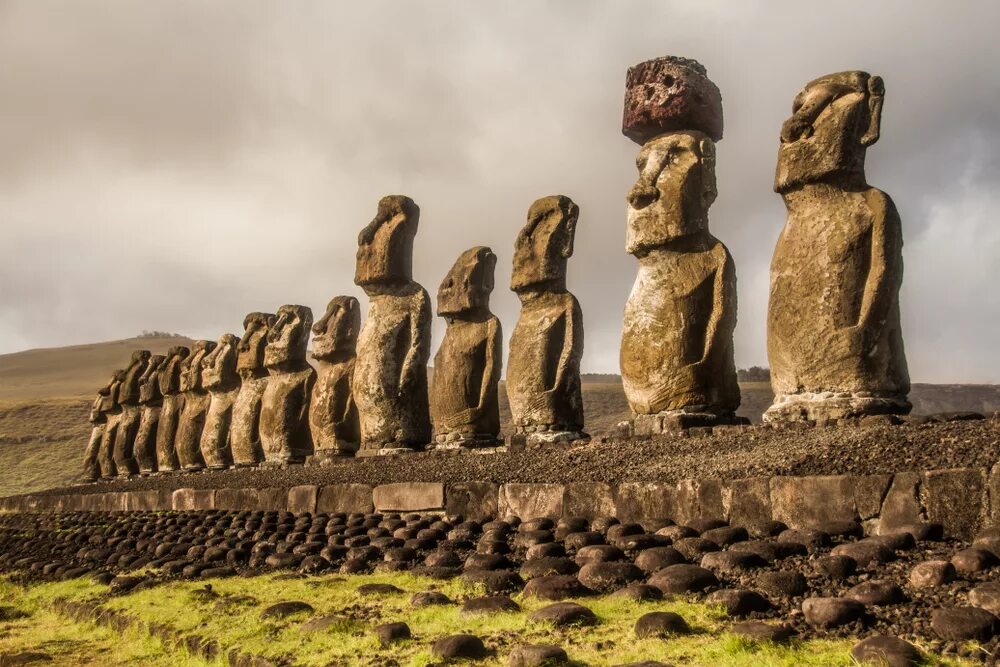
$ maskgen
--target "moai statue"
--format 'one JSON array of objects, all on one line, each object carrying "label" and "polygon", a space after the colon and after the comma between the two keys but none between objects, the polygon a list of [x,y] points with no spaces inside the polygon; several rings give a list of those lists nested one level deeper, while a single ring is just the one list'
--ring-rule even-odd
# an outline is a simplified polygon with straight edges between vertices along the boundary
[{"label": "moai statue", "polygon": [[527,224],[518,234],[515,245],[511,289],[516,292],[523,306],[510,341],[506,388],[515,429],[510,442],[517,447],[590,440],[584,431],[584,418],[580,374],[580,363],[583,351],[583,331],[582,312],[576,298],[566,290],[566,262],[571,255],[579,209],[569,197],[558,195],[539,199],[529,208]]},{"label": "moai statue", "polygon": [[114,458],[118,475],[123,477],[138,474],[139,468],[134,456],[134,443],[138,433],[141,414],[139,404],[139,391],[140,381],[148,365],[151,354],[149,350],[135,350],[132,355],[130,363],[125,372],[125,377],[119,389],[119,401],[121,408],[121,415],[117,434],[114,443]]},{"label": "moai statue", "polygon": [[359,455],[387,454],[423,449],[431,438],[426,365],[429,359],[432,314],[429,296],[422,286],[412,280],[412,250],[419,219],[419,207],[406,196],[394,195],[380,199],[376,217],[360,232],[356,263],[355,283],[364,289],[370,300],[368,316],[359,336],[352,391],[359,413],[361,440]]},{"label": "moai statue", "polygon": [[215,347],[203,360],[203,386],[208,391],[210,400],[205,423],[200,442],[201,453],[207,467],[211,469],[224,469],[232,466],[232,455],[230,445],[230,431],[234,406],[240,387],[240,378],[237,372],[237,361],[239,338],[232,334],[224,334],[220,338]]},{"label": "moai statue", "polygon": [[230,430],[230,441],[234,467],[246,467],[258,465],[265,460],[260,438],[260,424],[261,404],[267,384],[268,372],[264,362],[268,331],[275,321],[275,314],[256,312],[248,314],[244,320],[244,333],[238,345],[237,368],[241,383],[233,408]]},{"label": "moai statue", "polygon": [[500,322],[490,311],[489,302],[494,283],[496,256],[489,247],[473,247],[462,253],[441,284],[437,298],[437,314],[446,320],[447,326],[444,338],[435,356],[430,408],[434,428],[435,448],[452,448],[494,446],[498,444],[500,431],[498,385],[502,366],[502,334]]},{"label": "moai statue", "polygon": [[275,322],[268,332],[264,358],[269,374],[262,400],[260,420],[260,434],[265,462],[273,465],[302,463],[313,451],[309,429],[309,408],[310,394],[316,378],[316,373],[306,360],[310,330],[313,323],[312,312],[308,307],[297,305],[285,305],[278,309]]},{"label": "moai statue", "polygon": [[639,259],[639,272],[625,307],[620,362],[624,391],[634,416],[631,432],[638,435],[651,435],[688,427],[732,423],[741,400],[734,360],[733,335],[737,318],[735,265],[727,247],[708,231],[708,210],[716,198],[715,141],[722,139],[722,102],[718,88],[709,80],[704,67],[693,60],[668,56],[644,62],[628,70],[622,133],[642,146],[637,158],[638,179],[628,195],[626,251]]},{"label": "moai statue", "polygon": [[309,413],[310,429],[314,447],[313,461],[320,463],[344,456],[353,456],[360,446],[360,430],[357,408],[352,397],[351,386],[356,357],[356,346],[361,324],[360,304],[353,296],[337,296],[329,302],[325,314],[313,327],[312,357],[318,364],[317,380],[312,392]]},{"label": "moai statue", "polygon": [[210,397],[203,384],[204,372],[203,360],[217,345],[210,340],[198,340],[193,343],[190,355],[183,362],[180,379],[180,388],[184,403],[178,426],[175,445],[180,467],[187,471],[204,469],[205,463],[201,453],[200,442],[210,402]]},{"label": "moai statue", "polygon": [[184,396],[181,392],[181,380],[185,363],[190,351],[186,346],[176,346],[169,349],[160,370],[158,380],[159,391],[162,396],[162,403],[156,433],[157,472],[173,472],[180,468],[176,445],[177,434],[184,403]]},{"label": "moai statue", "polygon": [[85,450],[82,476],[85,481],[92,482],[97,480],[101,475],[100,465],[98,459],[102,441],[107,427],[107,420],[105,412],[112,387],[115,382],[114,374],[105,386],[99,389],[90,412],[89,421],[93,424],[90,439]]},{"label": "moai statue", "polygon": [[104,398],[101,409],[105,416],[106,426],[99,447],[97,459],[101,478],[106,479],[114,478],[117,474],[117,469],[114,458],[114,448],[122,412],[119,400],[119,390],[125,378],[125,370],[116,370],[107,394]]},{"label": "moai statue", "polygon": [[140,474],[147,475],[157,471],[157,437],[159,420],[162,409],[163,399],[160,387],[160,372],[166,357],[162,355],[152,355],[139,383],[140,422],[133,449]]},{"label": "moai statue", "polygon": [[905,414],[912,408],[907,398],[910,385],[901,332],[898,294],[903,276],[901,221],[889,196],[866,183],[864,167],[866,149],[879,138],[884,89],[882,78],[859,71],[836,73],[812,81],[795,97],[792,116],[782,125],[775,184],[787,207],[787,222],[779,238],[771,263],[768,317],[768,351],[775,402],[764,415],[764,421],[825,421],[876,414]]}]

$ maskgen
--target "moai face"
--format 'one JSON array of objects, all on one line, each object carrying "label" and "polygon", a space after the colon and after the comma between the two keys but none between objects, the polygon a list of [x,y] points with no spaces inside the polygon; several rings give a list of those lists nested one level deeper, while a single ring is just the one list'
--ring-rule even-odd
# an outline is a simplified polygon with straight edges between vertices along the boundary
[{"label": "moai face", "polygon": [[126,370],[121,369],[114,372],[112,382],[109,389],[108,404],[108,410],[120,408],[119,395],[121,387],[126,377]]},{"label": "moai face", "polygon": [[783,123],[774,189],[781,194],[803,184],[843,178],[852,179],[863,175],[866,148],[879,139],[881,112],[884,95],[884,85],[881,78],[861,71],[852,71],[828,75],[812,81],[797,95],[793,104],[793,115]]},{"label": "moai face", "polygon": [[166,358],[164,355],[152,355],[144,372],[139,381],[139,399],[140,403],[146,403],[160,398],[159,381],[159,374]]},{"label": "moai face", "polygon": [[202,377],[203,387],[208,390],[233,387],[239,380],[236,370],[239,338],[232,334],[223,334],[212,351],[202,359]]},{"label": "moai face", "polygon": [[715,144],[704,134],[692,131],[663,135],[647,143],[637,156],[638,180],[628,195],[628,222],[626,244],[627,253],[639,254],[678,238],[708,231],[708,210],[717,195],[715,172]]},{"label": "moai face", "polygon": [[465,314],[472,315],[488,313],[490,296],[494,286],[494,272],[497,258],[490,248],[481,246],[470,249],[461,254],[440,285],[437,297],[437,315],[445,317],[453,317]]},{"label": "moai face", "polygon": [[181,377],[185,359],[189,356],[190,351],[187,347],[181,346],[175,346],[168,350],[159,375],[160,391],[164,396],[178,393],[180,391]]},{"label": "moai face", "polygon": [[190,355],[184,361],[181,369],[180,386],[180,391],[198,391],[202,389],[202,364],[204,357],[214,349],[215,345],[214,341],[202,340],[198,340],[193,343]]},{"label": "moai face", "polygon": [[355,283],[365,289],[375,286],[410,282],[412,278],[412,261],[413,243],[419,220],[419,207],[408,197],[397,195],[382,197],[378,205],[377,216],[359,233],[356,261]]},{"label": "moai face", "polygon": [[568,197],[557,195],[539,199],[529,208],[527,224],[518,234],[515,244],[511,289],[516,292],[547,291],[565,291],[566,266],[568,258],[572,255],[575,230],[579,212],[577,205]]},{"label": "moai face", "polygon": [[265,351],[265,365],[269,368],[278,368],[287,364],[305,363],[310,329],[313,323],[311,310],[307,307],[299,305],[284,305],[277,311],[275,324],[269,329]]},{"label": "moai face", "polygon": [[244,333],[238,344],[237,371],[252,373],[264,369],[264,357],[269,329],[274,323],[276,319],[275,315],[266,313],[256,312],[247,315],[244,320]]},{"label": "moai face", "polygon": [[312,328],[314,335],[312,349],[313,359],[331,361],[338,357],[354,355],[361,325],[360,303],[352,296],[337,296],[330,301],[324,315]]}]

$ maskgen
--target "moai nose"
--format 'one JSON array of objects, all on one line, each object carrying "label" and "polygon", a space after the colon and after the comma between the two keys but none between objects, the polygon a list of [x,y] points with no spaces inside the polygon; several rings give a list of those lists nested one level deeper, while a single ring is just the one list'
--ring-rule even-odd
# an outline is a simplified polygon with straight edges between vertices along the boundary
[{"label": "moai nose", "polygon": [[657,199],[659,194],[656,188],[643,184],[638,184],[632,188],[627,197],[629,204],[636,209],[640,209],[650,205]]}]

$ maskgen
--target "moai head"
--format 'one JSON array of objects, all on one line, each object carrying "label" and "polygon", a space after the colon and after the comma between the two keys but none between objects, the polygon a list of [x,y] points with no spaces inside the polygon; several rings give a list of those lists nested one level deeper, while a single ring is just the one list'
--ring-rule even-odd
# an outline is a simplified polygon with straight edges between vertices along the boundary
[{"label": "moai head", "polygon": [[330,301],[324,315],[312,328],[313,333],[312,358],[319,360],[333,361],[337,358],[354,356],[361,325],[360,304],[356,298],[349,296],[337,296]]},{"label": "moai head", "polygon": [[139,381],[139,399],[140,403],[147,403],[158,399],[161,395],[159,384],[160,373],[166,358],[164,355],[152,355]]},{"label": "moai head", "polygon": [[806,183],[825,182],[863,183],[866,148],[878,140],[884,91],[882,78],[860,71],[848,71],[824,76],[807,84],[794,100],[792,116],[783,122],[774,189],[781,194]]},{"label": "moai head", "polygon": [[469,249],[461,254],[440,285],[437,297],[437,315],[444,317],[457,317],[463,315],[483,315],[489,313],[489,302],[491,293],[494,287],[494,274],[497,258],[489,247],[478,246]]},{"label": "moai head", "polygon": [[276,319],[274,314],[255,312],[248,314],[244,320],[244,333],[238,344],[237,371],[252,374],[264,369],[264,355],[267,342],[267,336],[270,328],[274,323]]},{"label": "moai head", "polygon": [[374,287],[376,293],[379,286],[407,283],[412,280],[412,263],[413,243],[419,220],[419,208],[411,198],[400,195],[391,195],[380,199],[376,216],[359,234],[356,261],[355,283],[367,291]]},{"label": "moai head", "polygon": [[536,200],[529,209],[527,223],[518,234],[515,244],[511,289],[516,292],[549,291],[565,292],[566,267],[568,258],[572,255],[574,238],[579,211],[578,206],[569,198],[562,195],[555,195]]},{"label": "moai head", "polygon": [[309,336],[313,321],[311,309],[300,305],[285,305],[277,310],[275,323],[270,327],[267,337],[267,345],[265,349],[265,365],[269,368],[280,368],[287,365],[297,365],[305,363]]},{"label": "moai head", "polygon": [[628,223],[626,241],[626,252],[641,255],[651,249],[682,237],[708,231],[708,211],[717,196],[715,172],[715,146],[711,139],[698,131],[686,131],[662,135],[646,143],[637,156],[638,180],[627,196],[628,208]]},{"label": "moai head", "polygon": [[695,60],[672,56],[666,56],[639,63],[627,71],[622,133],[640,145],[664,133],[691,130],[701,131],[715,142],[721,140],[723,133],[723,110],[720,90],[707,76],[707,69]]},{"label": "moai head", "polygon": [[190,351],[187,347],[181,346],[176,346],[170,348],[167,352],[159,374],[159,384],[161,393],[165,396],[175,394],[182,390],[180,387],[184,361],[189,356]]},{"label": "moai head", "polygon": [[205,356],[215,348],[215,342],[207,340],[198,340],[193,342],[191,352],[184,361],[181,369],[180,386],[180,391],[198,391],[203,389],[202,380],[202,363]]},{"label": "moai head", "polygon": [[111,383],[109,387],[108,400],[106,410],[112,410],[120,407],[119,396],[121,387],[126,378],[126,369],[119,369],[114,372]]},{"label": "moai head", "polygon": [[228,333],[222,335],[213,350],[202,359],[202,377],[203,387],[208,390],[234,388],[240,381],[236,369],[238,351],[239,337]]}]

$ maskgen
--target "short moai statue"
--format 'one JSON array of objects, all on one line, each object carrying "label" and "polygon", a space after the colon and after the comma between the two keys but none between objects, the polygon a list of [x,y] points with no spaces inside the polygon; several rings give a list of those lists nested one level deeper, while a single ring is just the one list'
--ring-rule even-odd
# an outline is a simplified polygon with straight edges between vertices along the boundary
[{"label": "short moai statue", "polygon": [[102,475],[98,458],[102,441],[107,427],[107,418],[105,412],[112,387],[116,381],[113,375],[107,384],[99,390],[90,410],[89,420],[92,425],[91,435],[85,450],[84,457],[82,480],[90,482],[95,481]]},{"label": "short moai statue", "polygon": [[121,408],[121,416],[114,444],[114,458],[118,475],[123,477],[138,474],[139,468],[134,455],[134,443],[139,430],[141,414],[139,403],[140,381],[148,365],[151,354],[149,350],[135,350],[132,355],[129,365],[126,369],[124,379],[119,389],[119,401]]},{"label": "short moai statue", "polygon": [[423,449],[431,439],[426,363],[429,359],[432,311],[428,294],[412,277],[413,243],[419,220],[419,207],[406,196],[394,195],[380,199],[376,217],[360,232],[356,263],[355,283],[363,288],[370,300],[368,315],[359,336],[352,391],[359,415],[361,436],[359,455],[399,453]]},{"label": "short moai statue", "polygon": [[357,341],[361,326],[360,303],[352,296],[337,296],[329,302],[325,314],[313,327],[312,358],[318,363],[317,379],[312,391],[309,413],[310,429],[314,446],[313,461],[320,464],[345,456],[352,456],[358,451],[360,440],[360,428],[357,409],[352,396],[351,383],[355,366]]},{"label": "short moai statue", "polygon": [[114,371],[112,382],[102,404],[102,411],[105,415],[106,425],[99,447],[97,459],[101,478],[106,479],[114,478],[117,474],[117,469],[114,458],[114,447],[122,412],[119,400],[119,390],[125,378],[125,369]]},{"label": "short moai statue", "polygon": [[651,435],[691,427],[733,423],[740,399],[734,359],[733,336],[737,318],[735,265],[727,247],[709,232],[709,209],[716,197],[715,142],[722,138],[722,102],[718,88],[708,78],[704,67],[693,60],[669,56],[647,61],[628,69],[622,132],[642,146],[637,157],[638,179],[628,195],[626,251],[639,259],[639,271],[625,308],[620,353],[620,367],[625,394],[634,416],[630,431],[636,435]]},{"label": "short moai statue", "polygon": [[262,400],[267,384],[268,372],[264,362],[268,331],[275,321],[275,314],[255,312],[247,315],[244,320],[244,333],[238,344],[237,369],[241,381],[239,391],[234,404],[230,429],[230,441],[234,467],[248,467],[258,465],[265,460],[260,438],[260,417]]},{"label": "short moai statue", "polygon": [[135,439],[133,450],[140,474],[148,475],[157,471],[157,437],[159,421],[163,401],[160,386],[160,374],[166,357],[162,355],[152,355],[139,382],[140,419],[138,432]]},{"label": "short moai statue", "polygon": [[277,310],[275,323],[269,328],[264,360],[269,373],[262,401],[260,423],[260,433],[265,462],[272,465],[300,464],[313,452],[309,428],[309,402],[316,375],[306,358],[310,331],[313,321],[311,309],[300,305],[285,305]]},{"label": "short moai statue", "polygon": [[210,400],[204,428],[201,435],[200,446],[202,457],[208,469],[224,469],[232,466],[232,456],[230,444],[230,433],[234,404],[240,389],[240,378],[237,372],[237,361],[239,338],[232,334],[223,334],[214,348],[203,360],[203,387],[208,391]]},{"label": "short moai statue", "polygon": [[183,363],[180,381],[180,387],[184,403],[179,422],[176,438],[176,450],[179,463],[182,470],[191,471],[203,469],[205,465],[200,448],[200,442],[205,423],[210,402],[210,397],[203,383],[204,371],[203,360],[216,346],[215,342],[207,340],[196,340],[192,345],[190,354]]},{"label": "short moai statue", "polygon": [[792,116],[782,125],[774,190],[783,196],[788,218],[776,245],[771,265],[768,316],[768,351],[775,402],[764,414],[764,421],[828,421],[877,414],[907,414],[912,407],[907,398],[910,386],[900,324],[899,292],[903,274],[901,221],[892,200],[883,192],[867,184],[864,165],[867,147],[878,141],[884,93],[883,79],[858,70],[827,75],[811,82],[795,97]]},{"label": "short moai statue", "polygon": [[440,449],[495,446],[500,443],[500,429],[498,388],[502,367],[502,332],[499,320],[490,310],[490,296],[494,287],[496,256],[489,247],[473,247],[462,253],[441,284],[437,296],[437,314],[446,320],[447,326],[443,340],[435,356],[430,408],[434,430],[434,447]]},{"label": "short moai statue", "polygon": [[582,311],[576,299],[566,288],[567,260],[572,254],[579,209],[569,197],[558,195],[538,199],[530,207],[526,226],[518,233],[515,245],[511,289],[517,293],[522,305],[519,317],[510,340],[506,388],[515,429],[510,441],[513,446],[534,446],[558,443],[586,442],[590,437],[585,433],[580,371],[583,343]]},{"label": "short moai statue", "polygon": [[162,405],[157,426],[156,443],[157,472],[173,472],[180,468],[176,445],[176,439],[185,398],[181,390],[181,379],[185,362],[190,353],[189,347],[175,346],[168,350],[160,370],[158,379],[159,391],[162,397]]}]

